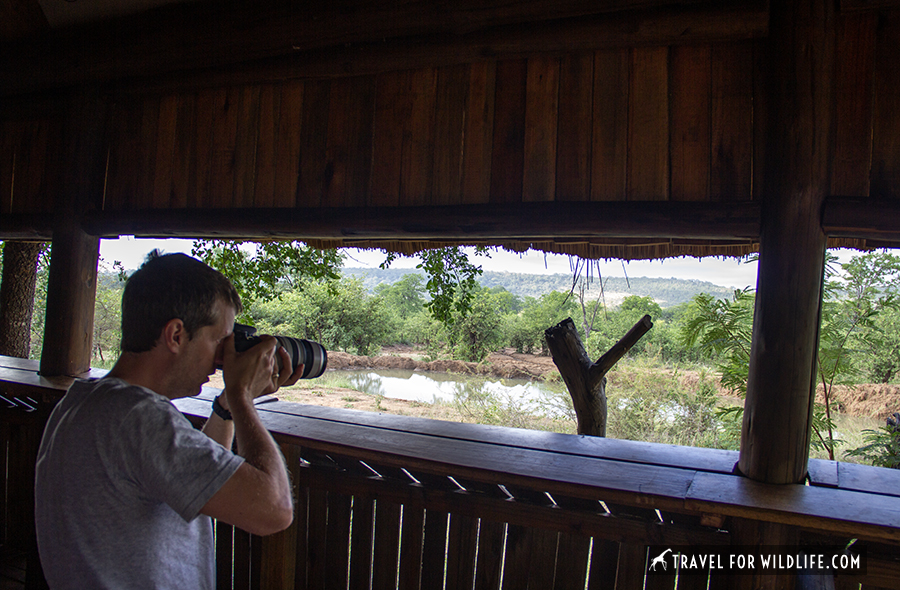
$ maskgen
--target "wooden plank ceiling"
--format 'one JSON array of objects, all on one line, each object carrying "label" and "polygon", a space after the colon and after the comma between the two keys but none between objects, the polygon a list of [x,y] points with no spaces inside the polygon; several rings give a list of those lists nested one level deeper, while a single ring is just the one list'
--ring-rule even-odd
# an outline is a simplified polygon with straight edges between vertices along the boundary
[{"label": "wooden plank ceiling", "polygon": [[[0,0],[0,215],[0,237],[48,236],[53,213],[67,209],[66,175],[57,169],[80,149],[72,129],[102,130],[93,159],[104,168],[77,213],[88,230],[99,235],[190,235],[312,239],[323,245],[380,245],[403,251],[448,242],[504,243],[519,250],[538,243],[549,250],[630,258],[694,254],[742,254],[756,247],[767,103],[759,64],[768,25],[767,2],[611,0],[405,2],[348,0],[323,2],[195,2],[147,8],[146,2],[117,4],[143,10],[108,22],[102,8],[97,13],[48,21],[36,0]],[[838,49],[836,137],[832,184],[834,195],[864,199],[898,197],[900,119],[893,108],[900,77],[895,67],[900,23],[895,12],[844,11],[835,27]],[[853,206],[851,214],[831,216],[844,245],[862,245],[859,225],[872,225],[873,215]],[[894,239],[892,232],[869,228],[865,238]]]}]

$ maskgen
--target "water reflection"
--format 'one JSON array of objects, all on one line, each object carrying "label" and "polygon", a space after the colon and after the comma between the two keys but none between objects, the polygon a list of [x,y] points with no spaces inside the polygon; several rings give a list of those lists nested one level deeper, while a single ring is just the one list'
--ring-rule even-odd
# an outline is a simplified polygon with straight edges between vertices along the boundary
[{"label": "water reflection", "polygon": [[484,377],[444,373],[425,373],[408,370],[349,370],[334,372],[347,378],[352,388],[369,394],[412,401],[431,403],[435,401],[473,403],[495,400],[506,405],[524,408],[541,408],[545,413],[566,414],[565,403],[556,401],[561,392],[567,398],[564,385],[515,379],[488,379]]}]

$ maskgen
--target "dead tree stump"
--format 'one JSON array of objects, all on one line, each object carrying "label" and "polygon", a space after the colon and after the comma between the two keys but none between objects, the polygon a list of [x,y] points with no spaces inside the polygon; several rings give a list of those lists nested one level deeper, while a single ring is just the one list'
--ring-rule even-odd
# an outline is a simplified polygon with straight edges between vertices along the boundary
[{"label": "dead tree stump", "polygon": [[568,318],[545,331],[545,337],[553,360],[558,368],[572,398],[577,420],[577,434],[605,437],[606,433],[607,419],[607,403],[605,389],[606,375],[609,371],[652,326],[650,315],[645,315],[608,351],[599,358],[596,362],[592,362],[584,348],[572,319]]}]

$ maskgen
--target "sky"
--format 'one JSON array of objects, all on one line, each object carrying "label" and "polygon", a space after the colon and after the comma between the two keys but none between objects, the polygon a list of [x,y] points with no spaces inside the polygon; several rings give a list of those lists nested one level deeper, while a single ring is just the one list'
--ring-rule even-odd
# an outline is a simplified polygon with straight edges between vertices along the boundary
[{"label": "sky", "polygon": [[[701,258],[682,257],[655,261],[637,261],[625,262],[617,260],[600,261],[600,274],[604,277],[639,277],[693,279],[710,282],[720,286],[732,288],[756,288],[757,263],[728,258]],[[501,251],[492,251],[489,257],[469,255],[470,261],[488,271],[501,271],[535,274],[568,274],[572,273],[569,258],[563,255],[554,255],[536,251],[520,254]],[[190,253],[192,240],[176,239],[136,239],[132,237],[123,237],[116,240],[102,240],[100,253],[103,261],[110,267],[114,261],[119,261],[129,270],[136,269],[150,250],[158,248],[167,253],[180,252]],[[384,259],[384,254],[378,250],[363,251],[347,250],[346,267],[377,268]],[[392,264],[391,268],[414,268],[419,260],[412,258],[400,258]],[[841,250],[837,254],[842,262],[849,258],[854,252]]]}]

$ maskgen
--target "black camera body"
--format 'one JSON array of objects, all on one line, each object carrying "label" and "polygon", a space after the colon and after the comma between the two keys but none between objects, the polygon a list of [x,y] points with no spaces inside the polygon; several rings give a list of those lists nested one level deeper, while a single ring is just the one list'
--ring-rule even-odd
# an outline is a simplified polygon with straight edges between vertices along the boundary
[{"label": "black camera body", "polygon": [[[310,379],[319,377],[324,373],[327,367],[327,350],[320,344],[313,341],[283,336],[275,336],[280,346],[284,347],[291,359],[291,373],[300,365],[304,365],[301,379]],[[256,333],[256,328],[236,323],[234,327],[234,341],[236,351],[243,352],[251,348],[262,340]],[[281,357],[277,356],[280,371],[285,370],[281,365]]]}]

